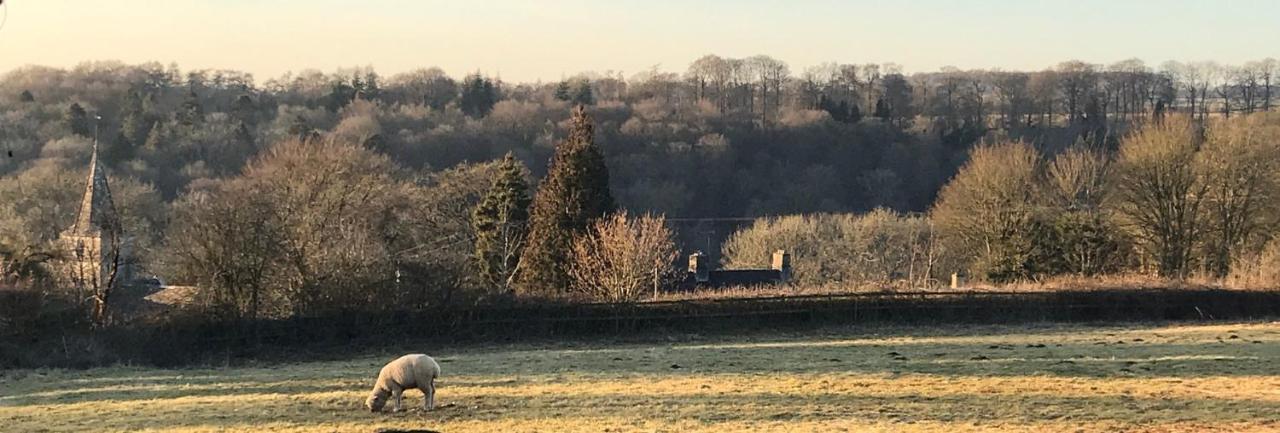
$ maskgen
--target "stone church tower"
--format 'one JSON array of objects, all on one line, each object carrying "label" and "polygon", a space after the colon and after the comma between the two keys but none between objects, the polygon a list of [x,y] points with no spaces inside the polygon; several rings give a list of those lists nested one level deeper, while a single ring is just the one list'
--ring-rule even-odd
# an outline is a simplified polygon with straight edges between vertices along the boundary
[{"label": "stone church tower", "polygon": [[98,157],[98,147],[95,141],[84,195],[73,225],[59,236],[64,247],[63,274],[70,286],[94,298],[97,303],[104,304],[112,289],[127,281],[126,250],[119,217],[113,203],[105,171]]}]

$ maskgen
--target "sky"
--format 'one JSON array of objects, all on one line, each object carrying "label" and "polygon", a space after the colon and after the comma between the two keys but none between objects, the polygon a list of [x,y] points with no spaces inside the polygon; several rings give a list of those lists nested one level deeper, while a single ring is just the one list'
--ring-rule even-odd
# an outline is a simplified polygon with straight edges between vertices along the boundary
[{"label": "sky", "polygon": [[764,0],[468,0],[4,0],[0,10],[0,73],[26,65],[70,67],[87,60],[176,63],[184,69],[218,68],[248,71],[261,82],[289,71],[316,69],[328,72],[344,67],[371,66],[385,75],[436,65],[455,77],[478,71],[510,81],[554,81],[586,71],[615,71],[627,76],[656,67],[665,71],[680,72],[705,53],[740,58],[763,53],[787,62],[794,74],[819,63],[898,63],[907,72],[933,71],[943,67],[1025,70],[1040,69],[1071,59],[1105,64],[1136,57],[1154,66],[1166,60],[1192,61],[1211,60],[1231,64],[1280,55],[1280,0],[902,0],[898,1]]}]

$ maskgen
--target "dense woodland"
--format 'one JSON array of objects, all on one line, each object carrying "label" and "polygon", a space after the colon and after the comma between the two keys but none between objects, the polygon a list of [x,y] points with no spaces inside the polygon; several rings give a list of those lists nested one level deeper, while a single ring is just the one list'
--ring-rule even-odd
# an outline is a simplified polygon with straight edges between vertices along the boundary
[{"label": "dense woodland", "polygon": [[[1276,243],[1280,122],[1273,113],[1280,98],[1280,63],[1272,59],[1233,66],[1204,62],[1148,65],[1136,59],[1103,66],[1070,60],[1040,72],[957,70],[907,74],[894,65],[825,64],[798,71],[767,55],[738,59],[704,56],[680,73],[652,70],[625,77],[619,73],[585,73],[553,83],[511,83],[480,73],[454,78],[433,67],[385,77],[368,68],[292,74],[263,81],[234,70],[181,71],[176,65],[95,62],[64,70],[29,66],[0,77],[0,275],[7,286],[33,286],[59,252],[53,243],[75,216],[94,139],[111,176],[111,192],[142,269],[176,284],[200,285],[203,302],[231,315],[310,315],[350,308],[401,308],[490,299],[528,290],[509,252],[550,239],[538,225],[540,179],[548,178],[548,160],[602,157],[608,173],[581,175],[605,184],[602,196],[571,220],[579,234],[683,237],[654,228],[654,218],[611,220],[611,230],[584,231],[594,211],[625,210],[709,223],[761,217],[724,243],[724,262],[731,266],[760,265],[778,247],[793,250],[800,282],[932,285],[953,271],[992,281],[1135,272],[1182,278],[1193,274],[1225,277],[1268,254],[1280,257]],[[543,286],[582,287],[578,267],[534,279]],[[569,236],[554,242],[566,253],[592,239]],[[494,223],[532,215],[529,228]],[[584,143],[578,157],[556,143]],[[493,196],[498,186],[530,195]],[[585,106],[584,117],[570,117],[574,106]],[[675,258],[665,250],[649,262]]]}]

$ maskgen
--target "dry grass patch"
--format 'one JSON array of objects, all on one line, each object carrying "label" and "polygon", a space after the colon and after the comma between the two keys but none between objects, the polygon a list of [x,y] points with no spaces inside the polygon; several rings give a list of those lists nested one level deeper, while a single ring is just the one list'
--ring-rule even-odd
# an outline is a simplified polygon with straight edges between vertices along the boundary
[{"label": "dry grass patch", "polygon": [[945,281],[929,286],[913,286],[904,281],[885,283],[880,282],[771,285],[745,287],[740,286],[682,291],[666,292],[645,301],[676,301],[808,296],[843,295],[878,293],[914,294],[923,293],[969,293],[1002,292],[1041,293],[1095,291],[1189,290],[1207,290],[1268,291],[1275,290],[1276,285],[1254,284],[1244,284],[1234,280],[1227,282],[1217,279],[1199,276],[1182,279],[1172,279],[1140,274],[1116,274],[1090,277],[1069,275],[1056,276],[1041,280],[996,284],[978,281],[965,281],[959,289],[951,289]]},{"label": "dry grass patch", "polygon": [[[139,431],[172,432],[235,431],[368,431],[388,427],[428,429],[445,432],[520,431],[905,431],[909,432],[1026,431],[1277,431],[1280,423],[1280,322],[1199,326],[1115,327],[1057,326],[835,329],[809,334],[742,338],[692,338],[660,344],[501,346],[454,351],[425,350],[440,359],[444,372],[438,395],[439,411],[369,414],[360,405],[379,367],[397,354],[381,354],[337,362],[220,369],[159,370],[124,367],[78,371],[8,371],[0,379],[0,424],[4,431]],[[421,394],[410,391],[406,407],[417,405]]]}]

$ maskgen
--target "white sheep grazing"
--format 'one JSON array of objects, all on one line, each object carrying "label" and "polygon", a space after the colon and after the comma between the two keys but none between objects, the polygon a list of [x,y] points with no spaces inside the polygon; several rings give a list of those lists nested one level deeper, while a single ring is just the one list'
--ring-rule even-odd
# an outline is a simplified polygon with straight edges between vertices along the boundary
[{"label": "white sheep grazing", "polygon": [[379,411],[384,407],[388,396],[394,397],[394,410],[399,412],[402,408],[402,392],[406,389],[420,389],[424,395],[423,410],[430,410],[434,408],[435,379],[439,377],[441,370],[439,364],[429,356],[421,354],[409,354],[401,357],[385,365],[380,371],[371,393],[366,402],[366,407],[375,412]]}]

